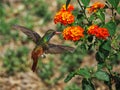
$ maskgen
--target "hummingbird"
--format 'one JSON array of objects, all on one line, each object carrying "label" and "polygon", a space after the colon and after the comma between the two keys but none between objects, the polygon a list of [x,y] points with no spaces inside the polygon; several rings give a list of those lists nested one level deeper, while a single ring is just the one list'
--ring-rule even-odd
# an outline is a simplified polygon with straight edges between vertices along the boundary
[{"label": "hummingbird", "polygon": [[46,32],[43,36],[42,38],[37,32],[36,32],[32,30],[30,30],[30,29],[23,26],[17,25],[13,25],[12,28],[18,30],[22,31],[22,32],[28,36],[28,38],[32,39],[33,41],[36,45],[31,54],[31,57],[33,61],[32,68],[33,73],[36,69],[39,57],[45,56],[45,54],[58,54],[68,51],[66,52],[70,52],[73,53],[75,49],[74,47],[66,46],[62,45],[58,45],[49,43],[50,39],[56,34],[60,34],[62,32],[60,32],[50,29],[47,31]]}]

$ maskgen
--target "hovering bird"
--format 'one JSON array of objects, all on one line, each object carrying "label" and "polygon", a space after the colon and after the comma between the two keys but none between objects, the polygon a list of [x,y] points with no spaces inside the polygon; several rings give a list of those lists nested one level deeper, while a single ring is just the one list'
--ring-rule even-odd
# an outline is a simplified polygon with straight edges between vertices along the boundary
[{"label": "hovering bird", "polygon": [[40,57],[45,55],[43,54],[49,54],[47,53],[53,54],[57,54],[62,53],[68,51],[68,52],[72,52],[76,49],[75,48],[67,46],[59,45],[57,45],[49,43],[49,41],[55,34],[59,34],[60,32],[55,31],[51,29],[47,31],[43,37],[42,37],[37,33],[23,26],[17,25],[13,25],[12,28],[18,30],[20,30],[21,31],[34,41],[34,42],[36,45],[32,52],[31,58],[33,59],[32,69],[33,73],[36,69],[37,64],[39,56]]}]

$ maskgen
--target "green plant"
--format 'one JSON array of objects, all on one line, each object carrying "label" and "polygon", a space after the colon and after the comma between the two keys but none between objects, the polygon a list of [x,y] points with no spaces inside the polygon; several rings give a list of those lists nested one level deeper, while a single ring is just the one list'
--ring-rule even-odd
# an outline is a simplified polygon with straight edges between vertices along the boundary
[{"label": "green plant", "polygon": [[63,89],[65,90],[81,90],[79,86],[77,84],[73,83],[69,85],[68,85]]},{"label": "green plant", "polygon": [[6,72],[10,75],[15,73],[16,72],[25,71],[27,66],[28,66],[27,59],[27,57],[26,57],[29,51],[29,49],[27,47],[23,46],[21,47],[20,47],[15,51],[11,49],[9,49],[7,50],[3,59],[3,67],[7,68],[6,69]]},{"label": "green plant", "polygon": [[44,22],[47,22],[51,20],[51,15],[53,14],[49,11],[48,7],[48,3],[47,3],[43,0],[39,0],[39,2],[37,2],[41,4],[40,5],[38,3],[37,8],[35,10],[35,14],[40,17],[43,18]]},{"label": "green plant", "polygon": [[[54,21],[55,23],[59,23],[63,26],[64,30],[60,30],[62,33],[64,39],[74,41],[77,47],[74,53],[69,55],[70,54],[65,54],[62,56],[62,60],[64,61],[66,69],[69,73],[67,77],[65,78],[65,82],[67,82],[71,80],[75,75],[82,76],[82,90],[95,90],[95,86],[93,82],[96,79],[102,81],[108,86],[110,90],[112,90],[112,81],[114,81],[116,90],[120,90],[117,88],[120,84],[118,84],[120,80],[120,76],[118,72],[114,72],[113,70],[114,64],[115,66],[120,59],[119,54],[120,56],[120,49],[119,44],[120,46],[120,40],[119,38],[120,34],[119,27],[120,21],[116,18],[119,13],[119,4],[120,0],[107,0],[107,1],[103,3],[97,2],[95,3],[91,6],[89,6],[90,0],[76,0],[78,4],[80,7],[74,11],[73,5],[69,5],[72,0],[67,0],[66,2],[66,6],[63,6],[60,10],[56,15]],[[98,64],[92,67],[88,67],[80,68],[80,63],[76,63],[80,61],[76,59],[81,59],[86,55],[91,53],[91,51],[96,53],[94,58],[95,58]],[[111,12],[111,16],[108,15],[106,11],[108,8]],[[109,19],[106,23],[106,17],[109,17]]]},{"label": "green plant", "polygon": [[37,73],[40,78],[44,80],[44,82],[48,84],[52,84],[53,80],[52,82],[51,79],[50,79],[54,73],[53,70],[54,66],[54,62],[51,60],[47,63],[43,63],[43,62],[39,60]]},{"label": "green plant", "polygon": [[[87,54],[86,45],[84,44],[82,45],[80,45],[76,48],[79,48],[75,50],[74,53],[66,53],[62,54],[61,59],[64,64],[62,67],[66,68],[68,72],[69,71],[73,71],[77,69],[78,67],[79,69],[80,64],[82,61],[83,57]],[[70,60],[73,59],[75,60]]]},{"label": "green plant", "polygon": [[14,19],[7,20],[6,17],[9,16],[6,11],[6,9],[4,5],[5,4],[0,4],[0,14],[1,12],[0,17],[1,17],[0,20],[0,35],[1,37],[0,44],[3,45],[9,42],[10,42],[11,38],[13,38],[15,40],[19,39],[17,38],[18,36],[18,32],[16,31],[11,31],[10,28],[11,30],[11,25],[13,25],[13,24],[18,22],[18,20],[16,18]]}]

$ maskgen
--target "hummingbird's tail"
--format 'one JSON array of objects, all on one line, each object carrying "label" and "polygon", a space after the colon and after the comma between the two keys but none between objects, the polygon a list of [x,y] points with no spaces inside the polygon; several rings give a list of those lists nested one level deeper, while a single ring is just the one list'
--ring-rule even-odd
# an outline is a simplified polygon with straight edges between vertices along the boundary
[{"label": "hummingbird's tail", "polygon": [[32,67],[32,71],[35,72],[37,66],[38,60],[38,56],[34,51],[33,49],[32,56],[33,62]]},{"label": "hummingbird's tail", "polygon": [[38,60],[34,60],[32,66],[32,71],[35,72]]},{"label": "hummingbird's tail", "polygon": [[36,47],[32,52],[32,57],[31,57],[33,60],[32,69],[33,73],[36,69],[38,61],[38,59],[43,53],[43,48],[41,47]]},{"label": "hummingbird's tail", "polygon": [[37,65],[38,61],[38,57],[37,53],[35,53],[34,49],[32,52],[32,57],[31,58],[33,59],[32,70],[34,72],[35,72]]}]

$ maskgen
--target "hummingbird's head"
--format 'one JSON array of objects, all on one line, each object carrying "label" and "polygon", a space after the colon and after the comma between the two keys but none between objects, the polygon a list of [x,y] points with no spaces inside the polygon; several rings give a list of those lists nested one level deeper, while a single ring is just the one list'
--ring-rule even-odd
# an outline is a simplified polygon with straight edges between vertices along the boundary
[{"label": "hummingbird's head", "polygon": [[44,34],[50,36],[54,35],[56,31],[51,29],[50,29]]},{"label": "hummingbird's head", "polygon": [[54,30],[50,29],[45,33],[44,38],[45,39],[48,41],[52,38],[52,36],[56,35],[54,34],[58,34],[60,33]]},{"label": "hummingbird's head", "polygon": [[45,35],[47,38],[45,39],[49,40],[51,38],[53,38],[51,37],[55,35],[55,31],[51,29],[49,30],[45,33]]}]

